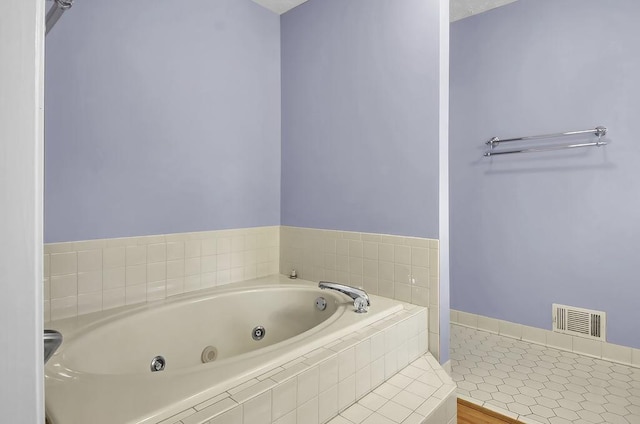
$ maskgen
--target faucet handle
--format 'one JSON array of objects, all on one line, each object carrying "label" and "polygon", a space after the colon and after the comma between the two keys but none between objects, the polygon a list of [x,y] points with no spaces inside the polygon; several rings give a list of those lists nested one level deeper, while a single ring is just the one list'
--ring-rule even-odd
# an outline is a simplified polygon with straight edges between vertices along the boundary
[{"label": "faucet handle", "polygon": [[358,298],[354,299],[354,303],[355,312],[360,313],[367,313],[369,308],[369,301],[366,299],[362,297],[356,297]]}]

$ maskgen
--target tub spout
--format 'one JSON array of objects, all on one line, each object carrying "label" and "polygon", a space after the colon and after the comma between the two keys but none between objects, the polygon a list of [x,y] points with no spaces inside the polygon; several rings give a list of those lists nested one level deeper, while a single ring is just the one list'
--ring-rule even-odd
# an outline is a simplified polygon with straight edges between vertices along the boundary
[{"label": "tub spout", "polygon": [[63,338],[61,333],[57,331],[53,330],[44,330],[44,363],[46,363],[59,347],[62,343]]},{"label": "tub spout", "polygon": [[370,305],[369,297],[365,291],[361,289],[354,287],[337,283],[330,282],[324,281],[320,281],[318,285],[320,289],[329,289],[338,291],[352,298],[354,302],[354,307],[356,308],[356,312],[361,313],[367,312]]}]

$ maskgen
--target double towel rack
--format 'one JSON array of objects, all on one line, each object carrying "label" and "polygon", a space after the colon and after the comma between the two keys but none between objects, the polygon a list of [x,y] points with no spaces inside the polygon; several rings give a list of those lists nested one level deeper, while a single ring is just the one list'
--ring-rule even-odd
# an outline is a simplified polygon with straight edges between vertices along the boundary
[{"label": "double towel rack", "polygon": [[[549,134],[503,139],[496,137],[490,139],[485,144],[489,146],[489,150],[484,153],[484,157],[516,153],[524,153],[539,152],[559,150],[585,147],[602,146],[608,143],[602,140],[602,137],[607,134],[607,127],[599,126],[593,129]],[[567,136],[581,135],[582,134],[593,134],[598,137],[597,141],[585,143],[580,143],[554,146],[534,147],[530,147],[518,149],[497,151],[493,150],[502,143],[515,142],[562,137]]]}]

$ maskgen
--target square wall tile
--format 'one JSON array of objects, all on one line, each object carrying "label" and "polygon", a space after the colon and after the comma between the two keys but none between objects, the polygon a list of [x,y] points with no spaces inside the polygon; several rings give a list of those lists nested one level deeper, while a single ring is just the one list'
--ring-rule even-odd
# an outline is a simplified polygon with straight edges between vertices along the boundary
[{"label": "square wall tile", "polygon": [[147,245],[141,246],[126,246],[126,265],[129,266],[142,265],[147,263]]},{"label": "square wall tile", "polygon": [[167,297],[177,295],[184,293],[184,276],[179,278],[175,278],[169,279],[168,277],[166,284],[166,293]]},{"label": "square wall tile", "polygon": [[88,251],[82,251],[78,252],[78,272],[83,272],[102,271],[102,250],[90,250]]},{"label": "square wall tile", "polygon": [[385,345],[385,333],[381,331],[381,332],[377,333],[372,336],[370,340],[371,346],[371,360],[375,360],[383,357],[386,352]]},{"label": "square wall tile", "polygon": [[354,374],[356,369],[355,362],[355,348],[351,347],[343,351],[338,354],[338,376],[339,382]]},{"label": "square wall tile", "polygon": [[411,247],[411,265],[420,267],[429,268],[429,249],[425,248],[415,247]]},{"label": "square wall tile", "polygon": [[168,242],[166,245],[166,257],[167,261],[180,260],[184,260],[185,256],[185,246],[184,242],[180,241],[174,242]]},{"label": "square wall tile", "polygon": [[319,402],[318,397],[315,397],[310,400],[304,404],[297,408],[297,423],[314,424],[319,424]]},{"label": "square wall tile", "polygon": [[382,244],[378,244],[378,260],[381,261],[390,262],[394,262],[395,260],[394,249],[394,245],[392,244],[388,244],[380,243]]},{"label": "square wall tile", "polygon": [[50,278],[51,296],[52,299],[56,299],[65,298],[71,296],[77,296],[78,293],[77,276],[76,274],[69,274],[71,275],[53,276]]},{"label": "square wall tile", "polygon": [[394,283],[410,284],[412,276],[411,275],[411,266],[403,264],[394,264]]},{"label": "square wall tile", "polygon": [[217,239],[217,244],[216,248],[218,254],[223,254],[232,252],[231,251],[231,239],[227,237],[221,237]]},{"label": "square wall tile", "polygon": [[77,311],[78,315],[86,314],[94,312],[102,311],[102,291],[95,293],[82,294],[78,295],[77,306]]},{"label": "square wall tile", "polygon": [[157,244],[151,244],[147,246],[147,263],[165,262],[167,259],[167,247],[166,243],[161,243]]},{"label": "square wall tile", "polygon": [[394,248],[395,263],[398,264],[411,265],[411,249],[409,246],[399,245],[395,245]]},{"label": "square wall tile", "polygon": [[147,268],[146,264],[140,264],[142,265],[128,266],[126,268],[126,276],[125,280],[126,282],[126,286],[138,285],[143,284],[147,282]]},{"label": "square wall tile", "polygon": [[411,296],[411,303],[420,306],[425,306],[425,307],[430,305],[430,290],[424,287],[412,286],[411,291],[412,289]]},{"label": "square wall tile", "polygon": [[379,251],[378,243],[374,242],[373,242],[366,241],[362,242],[362,248],[363,255],[362,253],[363,258],[376,261],[378,260],[378,249]]},{"label": "square wall tile", "polygon": [[188,292],[192,292],[200,289],[201,287],[201,276],[199,275],[190,275],[192,276],[188,276],[184,277],[184,289],[185,293]]},{"label": "square wall tile", "polygon": [[166,292],[166,280],[161,280],[159,281],[151,282],[147,283],[147,301],[154,301],[158,300],[165,299],[167,295]]},{"label": "square wall tile", "polygon": [[344,410],[355,402],[355,374],[354,374],[338,382],[338,408],[340,412]]},{"label": "square wall tile", "polygon": [[167,279],[171,279],[175,278],[184,277],[185,275],[185,260],[171,260],[166,262],[166,273]]},{"label": "square wall tile", "polygon": [[205,239],[201,240],[201,256],[210,256],[218,254],[217,249],[217,239],[213,238],[207,238],[209,239]]},{"label": "square wall tile", "polygon": [[384,382],[385,376],[385,360],[384,355],[378,359],[372,361],[370,372],[371,372],[371,387],[375,388]]},{"label": "square wall tile", "polygon": [[319,364],[319,391],[321,392],[326,390],[333,386],[337,385],[338,381],[338,361],[337,357],[332,357],[323,362]]},{"label": "square wall tile", "polygon": [[125,289],[123,286],[122,288],[108,289],[103,291],[103,309],[109,309],[119,307],[125,305],[126,295]]},{"label": "square wall tile", "polygon": [[57,299],[52,299],[50,302],[50,308],[51,320],[56,320],[60,319],[69,318],[77,315],[77,296],[70,296],[66,297]]},{"label": "square wall tile", "polygon": [[201,240],[189,240],[185,242],[185,259],[190,258],[199,258],[201,255],[201,248],[202,244]]},{"label": "square wall tile", "polygon": [[394,289],[394,299],[405,302],[410,303],[412,299],[412,290],[411,285],[407,284],[401,284],[403,283],[396,282]]},{"label": "square wall tile", "polygon": [[103,290],[107,290],[112,289],[123,287],[126,285],[126,270],[124,266],[120,268],[110,268],[104,269],[102,274],[103,284]]},{"label": "square wall tile", "polygon": [[77,252],[70,252],[68,253],[56,253],[50,255],[50,270],[51,276],[57,276],[64,275],[73,274],[77,273]]},{"label": "square wall tile", "polygon": [[356,394],[356,398],[358,399],[362,397],[370,391],[372,387],[371,382],[371,365],[367,365],[356,372],[356,388],[355,386]]},{"label": "square wall tile", "polygon": [[125,292],[125,301],[126,305],[128,305],[146,302],[147,287],[146,282],[141,284],[127,286]]},{"label": "square wall tile", "polygon": [[353,258],[357,257],[358,258],[362,258],[363,256],[363,245],[362,241],[358,240],[349,240],[349,256]]},{"label": "square wall tile", "polygon": [[166,267],[166,262],[156,262],[147,264],[147,281],[150,282],[161,281],[166,280],[167,276]]},{"label": "square wall tile", "polygon": [[109,247],[104,249],[103,250],[103,269],[118,268],[124,268],[126,265],[126,247]]},{"label": "square wall tile", "polygon": [[273,394],[272,405],[272,420],[275,420],[296,409],[297,403],[297,382],[296,378],[293,378],[277,386],[272,390]]},{"label": "square wall tile", "polygon": [[359,343],[355,347],[355,360],[356,370],[359,370],[370,364],[371,360],[371,341],[369,338]]},{"label": "square wall tile", "polygon": [[338,389],[337,385],[331,387],[325,391],[320,393],[319,398],[318,410],[319,414],[319,421],[321,424],[325,423],[338,414]]},{"label": "square wall tile", "polygon": [[298,423],[297,418],[297,410],[289,413],[274,422],[274,424],[296,424]]},{"label": "square wall tile", "polygon": [[316,366],[311,368],[311,369],[300,374],[297,378],[297,402],[298,406],[318,396],[319,386],[319,367]]},{"label": "square wall tile", "polygon": [[270,424],[272,421],[272,400],[271,398],[272,392],[268,391],[248,401],[243,404],[243,424]]},{"label": "square wall tile", "polygon": [[85,294],[98,292],[102,292],[103,288],[102,282],[103,274],[101,270],[96,271],[86,272],[80,272],[77,274],[78,288],[78,294]]},{"label": "square wall tile", "polygon": [[185,276],[199,275],[201,271],[201,260],[200,256],[195,258],[190,258],[185,260]]}]

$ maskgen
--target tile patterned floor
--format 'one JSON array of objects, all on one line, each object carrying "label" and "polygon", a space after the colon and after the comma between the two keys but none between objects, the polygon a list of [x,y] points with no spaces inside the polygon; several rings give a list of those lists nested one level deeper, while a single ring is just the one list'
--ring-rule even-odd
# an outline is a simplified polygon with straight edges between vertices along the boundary
[{"label": "tile patterned floor", "polygon": [[456,325],[451,326],[451,359],[453,380],[458,384],[458,395],[462,398],[526,423],[563,424],[640,424],[640,369],[525,342],[482,331]]}]

